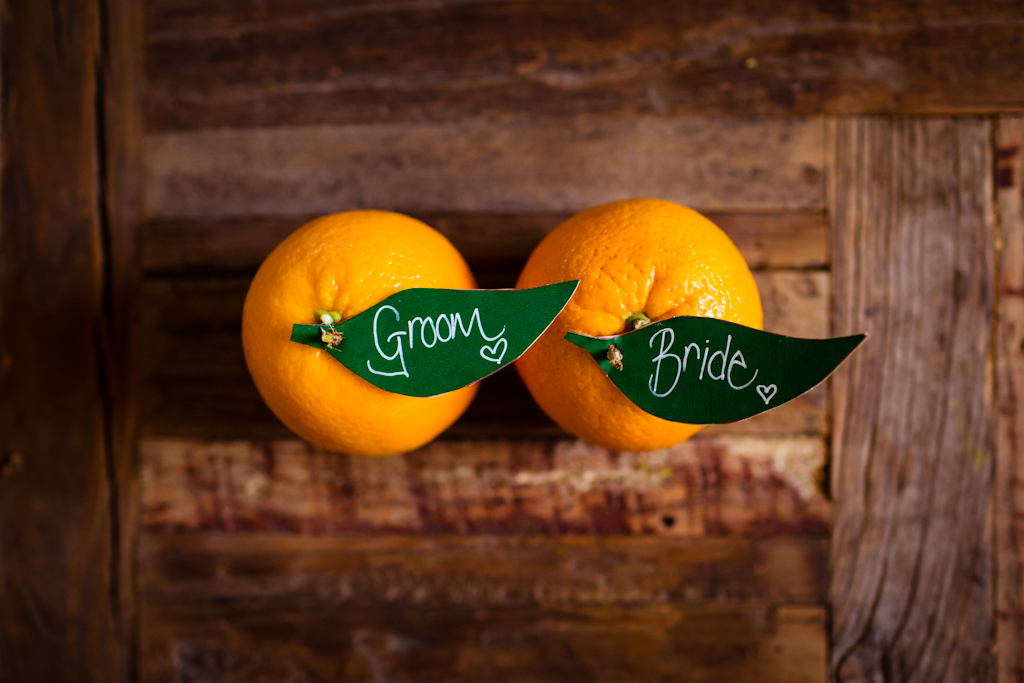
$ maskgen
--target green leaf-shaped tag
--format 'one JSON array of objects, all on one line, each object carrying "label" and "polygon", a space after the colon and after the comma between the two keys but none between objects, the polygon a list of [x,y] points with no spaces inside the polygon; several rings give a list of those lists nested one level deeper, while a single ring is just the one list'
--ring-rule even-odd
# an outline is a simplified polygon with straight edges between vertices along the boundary
[{"label": "green leaf-shaped tag", "polygon": [[553,322],[574,294],[580,281],[574,280],[526,290],[456,290],[417,288],[400,291],[350,319],[333,325],[295,324],[290,340],[326,351],[350,370],[381,389],[408,396],[429,397],[456,390],[488,376],[521,356]]},{"label": "green leaf-shaped tag", "polygon": [[825,379],[864,340],[865,334],[821,340],[786,337],[712,318],[682,316],[647,325],[636,331],[614,337],[595,338],[570,332],[565,338],[589,352],[618,388],[641,409],[662,419],[693,424],[713,424],[737,421],[779,406],[799,396]]}]

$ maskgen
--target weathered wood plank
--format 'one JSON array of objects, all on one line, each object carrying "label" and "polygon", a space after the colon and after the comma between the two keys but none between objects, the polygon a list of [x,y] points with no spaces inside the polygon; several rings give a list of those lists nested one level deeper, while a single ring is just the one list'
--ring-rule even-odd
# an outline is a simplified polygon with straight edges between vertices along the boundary
[{"label": "weathered wood plank", "polygon": [[355,208],[382,208],[417,214],[440,212],[518,213],[523,212],[572,212],[617,199],[652,196],[706,209],[761,210],[822,208],[823,204],[823,124],[820,119],[755,121],[717,118],[684,120],[589,118],[566,123],[521,120],[506,122],[470,120],[453,123],[385,123],[151,134],[147,136],[146,211],[151,218],[177,218],[320,214]]},{"label": "weathered wood plank", "polygon": [[[142,237],[142,267],[150,273],[161,275],[210,272],[254,272],[270,251],[288,235],[313,217],[272,217],[220,219],[158,220],[146,224]],[[705,214],[729,235],[752,268],[823,268],[828,266],[827,221],[822,211],[764,212],[712,212]],[[545,235],[570,215],[562,213],[535,214],[429,214],[416,217],[442,232],[471,264],[479,278],[485,278],[485,272],[512,263],[521,265]]]},{"label": "weathered wood plank", "polygon": [[140,669],[142,681],[315,680],[495,680],[574,681],[578,680],[821,681],[825,676],[826,646],[824,610],[816,605],[825,591],[825,542],[819,538],[751,540],[731,539],[416,537],[305,538],[274,535],[145,535],[142,546],[143,644]]},{"label": "weathered wood plank", "polygon": [[[154,375],[146,379],[140,408],[142,415],[141,433],[147,437],[174,437],[198,439],[266,439],[289,438],[294,436],[267,408],[248,375],[225,376]],[[484,380],[474,401],[464,415],[443,434],[441,438],[507,438],[512,439],[566,437],[566,433],[548,418],[535,403],[513,368],[506,368]],[[770,413],[736,423],[706,427],[694,438],[703,438],[717,434],[782,435],[791,434],[826,434],[828,429],[828,396],[825,387],[821,386]]]},{"label": "weathered wood plank", "polygon": [[1024,376],[1024,118],[1006,117],[999,120],[996,138],[996,178],[1001,240],[996,367],[997,408],[996,465],[994,492],[995,553],[996,647],[999,683],[1021,683],[1024,679],[1024,522]]},{"label": "weathered wood plank", "polygon": [[131,68],[123,59],[132,50],[124,32],[138,30],[120,3],[7,0],[2,10],[2,213],[0,223],[0,511],[0,679],[7,681],[129,681],[133,675],[133,578],[128,545],[122,544],[120,514],[131,506],[132,410],[123,403],[129,394],[130,373],[116,354],[130,346],[129,326],[124,318],[133,276],[130,264],[135,190],[131,186],[138,141],[128,126],[139,132],[137,93],[126,79]]},{"label": "weathered wood plank", "polygon": [[640,680],[733,683],[817,683],[824,678],[827,647],[824,607],[789,607],[772,609],[751,605],[658,606],[533,608],[454,608],[438,610],[398,605],[353,607],[313,604],[272,603],[240,606],[190,602],[145,607],[152,616],[144,630],[141,677],[146,683],[258,680],[299,680],[360,681],[423,680],[567,683],[599,680],[614,683]]},{"label": "weathered wood plank", "polygon": [[150,80],[149,125],[154,130],[388,121],[460,120],[468,116],[568,118],[578,114],[736,116],[1020,111],[1024,106],[1024,12],[1015,0],[929,2],[852,0],[840,3],[731,1],[714,3],[683,3],[654,0],[639,5],[623,0],[554,3],[524,0],[467,3],[454,0],[337,6],[328,0],[275,2],[161,0],[150,3],[147,61]]},{"label": "weathered wood plank", "polygon": [[990,122],[978,119],[850,120],[831,123],[830,214],[833,223],[834,333],[868,332],[869,339],[834,377],[833,491],[836,512],[832,551],[832,676],[841,681],[990,681],[995,671],[989,648],[993,633],[990,574],[991,560],[985,520],[992,472],[992,316],[994,281],[993,168]]},{"label": "weathered wood plank", "polygon": [[[140,407],[143,433],[150,436],[175,436],[195,438],[282,438],[290,435],[263,403],[246,369],[240,341],[241,311],[249,280],[245,277],[148,280],[143,287],[143,393]],[[536,405],[511,367],[483,381],[481,391],[465,415],[447,433],[447,437],[536,437],[564,435]],[[764,303],[766,329],[783,334],[817,338],[828,336],[829,275],[822,271],[767,271],[755,273]],[[828,427],[826,393],[821,387],[778,409],[735,424],[710,427],[700,433],[823,434]],[[492,277],[503,272],[508,279],[488,282],[489,287],[513,286],[521,264],[490,272]]]},{"label": "weathered wood plank", "polygon": [[239,533],[143,534],[140,552],[142,594],[157,601],[262,600],[302,603],[312,599],[341,603],[372,605],[399,601],[428,608],[449,605],[492,607],[579,605],[615,605],[718,602],[755,602],[762,605],[815,605],[827,600],[827,540],[823,537],[778,537],[762,539],[569,536],[554,538],[532,536],[309,536]]},{"label": "weathered wood plank", "polygon": [[729,534],[822,533],[829,528],[830,504],[819,489],[826,456],[822,437],[732,437],[692,440],[666,450],[643,454],[611,452],[576,441],[436,441],[408,455],[371,459],[325,453],[298,441],[218,442],[150,439],[142,441],[142,528],[152,531],[249,530],[320,534],[382,532],[537,534],[662,534],[692,536]]}]

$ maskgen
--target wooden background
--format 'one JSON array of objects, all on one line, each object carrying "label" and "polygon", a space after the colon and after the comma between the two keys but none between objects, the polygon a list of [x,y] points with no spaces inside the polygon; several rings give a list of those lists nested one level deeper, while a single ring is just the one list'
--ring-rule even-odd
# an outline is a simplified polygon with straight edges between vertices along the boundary
[{"label": "wooden background", "polygon": [[[219,683],[338,681],[1024,681],[1024,500],[1021,496],[1024,363],[1024,9],[1020,0],[631,2],[227,0],[3,0],[0,257],[0,680]],[[438,440],[416,453],[362,460],[319,451],[292,437],[263,405],[246,372],[239,339],[241,304],[254,269],[279,240],[314,214],[364,207],[406,211],[443,231],[465,255],[483,287],[510,287],[534,245],[565,217],[588,206],[631,196],[658,196],[703,210],[733,238],[755,271],[771,332],[813,337],[865,331],[870,339],[830,382],[776,411],[733,425],[708,428],[678,447],[647,454],[609,452],[574,440],[543,416],[510,368],[486,380],[467,414]]]}]

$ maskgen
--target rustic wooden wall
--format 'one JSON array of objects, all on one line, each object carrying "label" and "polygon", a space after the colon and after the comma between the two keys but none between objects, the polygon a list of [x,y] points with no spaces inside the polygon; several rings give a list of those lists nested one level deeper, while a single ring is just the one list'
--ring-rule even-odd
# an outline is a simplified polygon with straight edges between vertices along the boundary
[{"label": "rustic wooden wall", "polygon": [[[287,681],[435,680],[1024,681],[1024,582],[1017,527],[1022,329],[1024,126],[1007,112],[1024,110],[1024,11],[1018,1],[700,3],[538,2],[337,3],[326,0],[93,0],[92,4],[5,0],[3,15],[3,212],[0,227],[0,533],[0,680]],[[483,287],[510,287],[533,246],[564,217],[590,205],[634,195],[658,196],[702,209],[730,234],[752,266],[764,297],[767,329],[806,337],[867,329],[872,337],[835,381],[782,408],[654,454],[612,453],[575,441],[541,414],[511,369],[487,379],[469,412],[439,440],[416,453],[370,461],[324,453],[294,439],[266,409],[247,376],[239,342],[241,302],[254,269],[279,240],[313,214],[359,207],[390,208],[420,217],[446,234],[466,256]],[[55,319],[71,305],[89,334],[72,351],[55,353],[21,333]]]},{"label": "rustic wooden wall", "polygon": [[140,166],[142,133],[140,71],[142,12],[136,2],[36,2],[8,0],[2,6],[2,212],[0,216],[0,633],[0,681],[135,681],[135,541],[138,509],[135,416],[135,310],[139,276],[137,242],[141,204]]}]

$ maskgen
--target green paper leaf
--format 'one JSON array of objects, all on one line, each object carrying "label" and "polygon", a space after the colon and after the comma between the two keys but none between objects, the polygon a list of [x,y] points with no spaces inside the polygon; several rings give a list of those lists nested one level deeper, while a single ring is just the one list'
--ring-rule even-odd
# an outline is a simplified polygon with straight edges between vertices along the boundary
[{"label": "green paper leaf", "polygon": [[[784,404],[819,384],[863,341],[865,335],[819,340],[787,337],[712,318],[681,316],[645,326],[636,331],[613,337],[597,338],[570,332],[564,338],[588,351],[617,387],[642,410],[663,419],[693,424],[714,424],[738,421]],[[621,352],[622,370],[614,368],[607,355],[612,344]]]},{"label": "green paper leaf", "polygon": [[[293,326],[291,340],[325,351],[350,370],[381,389],[408,396],[429,397],[456,390],[488,376],[517,359],[538,339],[559,314],[574,294],[580,281],[574,280],[525,290],[456,290],[417,288],[400,291],[356,316],[334,325],[298,324]],[[330,331],[341,333],[343,339],[331,348],[321,337]]]}]

